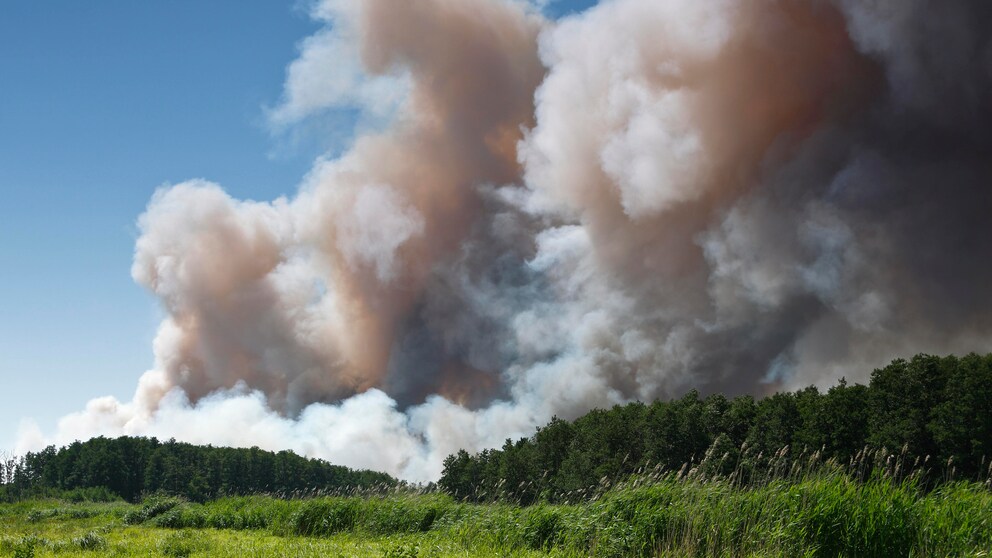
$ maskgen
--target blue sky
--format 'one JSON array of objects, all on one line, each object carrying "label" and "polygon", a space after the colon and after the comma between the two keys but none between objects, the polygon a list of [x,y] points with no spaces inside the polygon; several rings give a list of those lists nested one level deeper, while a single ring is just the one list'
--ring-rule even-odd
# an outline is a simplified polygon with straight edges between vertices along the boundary
[{"label": "blue sky", "polygon": [[[129,400],[139,375],[152,364],[151,342],[161,315],[153,299],[129,278],[137,219],[157,186],[202,177],[220,183],[235,197],[267,200],[290,194],[316,157],[351,134],[347,112],[337,119],[343,132],[298,143],[272,134],[265,125],[265,107],[278,103],[287,65],[296,57],[298,42],[318,29],[298,3],[200,0],[134,2],[130,0],[90,2],[24,0],[5,3],[0,21],[0,451],[13,448],[20,419],[30,416],[49,432],[59,417],[82,408],[89,399],[105,394]],[[547,8],[555,16],[584,9],[596,0],[560,0]]]}]

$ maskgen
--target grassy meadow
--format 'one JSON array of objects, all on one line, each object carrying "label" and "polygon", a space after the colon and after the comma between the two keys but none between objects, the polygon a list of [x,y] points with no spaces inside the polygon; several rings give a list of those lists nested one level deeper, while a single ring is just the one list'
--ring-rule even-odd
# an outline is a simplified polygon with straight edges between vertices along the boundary
[{"label": "grassy meadow", "polygon": [[992,545],[992,495],[986,483],[950,482],[925,491],[910,478],[897,481],[881,476],[860,483],[839,472],[793,479],[783,478],[752,486],[739,486],[730,479],[714,479],[674,474],[643,475],[573,504],[520,506],[497,502],[478,504],[456,502],[447,495],[404,492],[359,496],[330,496],[284,499],[264,495],[224,498],[201,504],[165,497],[151,497],[141,503],[73,503],[56,500],[36,500],[0,506],[0,556],[331,556],[380,557],[517,556],[599,557],[656,556],[879,556],[988,556]]}]

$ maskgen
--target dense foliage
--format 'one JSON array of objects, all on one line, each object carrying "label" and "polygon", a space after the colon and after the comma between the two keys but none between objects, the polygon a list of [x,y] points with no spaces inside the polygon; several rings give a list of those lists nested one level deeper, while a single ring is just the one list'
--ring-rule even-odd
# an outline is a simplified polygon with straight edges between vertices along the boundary
[{"label": "dense foliage", "polygon": [[530,506],[496,503],[482,505],[459,502],[446,495],[401,492],[379,497],[325,497],[286,500],[264,496],[230,497],[199,504],[173,498],[151,497],[142,504],[71,504],[50,501],[0,505],[0,555],[63,554],[82,555],[80,551],[95,550],[117,556],[247,556],[308,556],[429,557],[554,556],[561,558],[724,556],[810,557],[981,556],[992,544],[992,492],[976,482],[948,482],[931,491],[921,490],[913,481],[874,477],[859,483],[840,473],[809,472],[751,488],[700,475],[652,474],[608,490],[596,500],[574,505],[538,504]]},{"label": "dense foliage", "polygon": [[397,481],[384,473],[354,470],[315,459],[307,459],[289,451],[274,453],[256,448],[225,448],[193,445],[172,440],[161,442],[155,438],[125,437],[114,439],[100,437],[84,442],[76,442],[60,449],[50,446],[39,452],[27,454],[19,459],[7,458],[0,466],[0,500],[14,500],[30,496],[68,493],[86,499],[106,499],[107,491],[132,502],[148,492],[180,495],[195,501],[203,501],[222,495],[235,495],[262,492],[289,494],[302,491],[327,490],[378,485],[395,485]]},{"label": "dense foliage", "polygon": [[531,437],[506,441],[503,447],[471,455],[463,450],[446,458],[440,486],[456,498],[477,501],[505,499],[526,504],[540,500],[568,501],[590,489],[645,470],[676,471],[703,463],[726,474],[733,470],[739,482],[747,482],[754,471],[766,470],[770,461],[785,454],[795,456],[816,454],[820,461],[867,475],[869,469],[889,468],[893,474],[913,470],[924,484],[931,486],[944,479],[987,479],[992,447],[992,356],[971,354],[962,358],[919,355],[907,361],[900,359],[872,373],[869,385],[848,385],[844,380],[824,393],[812,387],[792,393],[780,393],[758,400],[746,395],[730,399],[718,394],[702,398],[694,391],[677,400],[649,404],[633,403],[608,410],[595,410],[571,422],[556,418]]},{"label": "dense foliage", "polygon": [[[754,483],[771,465],[814,455],[818,462],[867,477],[882,469],[897,477],[913,470],[916,481],[929,488],[947,479],[988,480],[992,445],[992,355],[969,355],[961,358],[920,355],[873,371],[869,386],[840,383],[823,393],[812,387],[792,393],[780,393],[758,400],[746,395],[730,399],[718,394],[702,398],[696,391],[674,401],[630,404],[588,413],[572,422],[556,418],[532,435],[474,455],[461,451],[446,458],[439,486],[458,500],[480,501],[505,500],[526,504],[539,501],[568,502],[585,498],[638,472],[686,470],[703,467],[709,475],[729,477],[738,485]],[[289,495],[377,485],[395,486],[396,480],[383,473],[352,470],[285,451],[276,453],[255,449],[220,448],[138,437],[99,438],[59,448],[52,447],[18,458],[0,459],[0,501],[56,494],[79,500],[107,500],[116,496],[133,501],[148,493],[177,494],[193,501],[261,492]]]}]

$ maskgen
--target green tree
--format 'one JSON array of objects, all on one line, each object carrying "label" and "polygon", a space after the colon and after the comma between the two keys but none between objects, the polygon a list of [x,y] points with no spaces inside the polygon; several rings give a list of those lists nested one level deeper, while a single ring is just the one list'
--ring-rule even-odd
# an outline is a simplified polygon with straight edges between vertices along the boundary
[{"label": "green tree", "polygon": [[823,443],[826,447],[826,456],[835,458],[842,464],[850,461],[867,444],[869,416],[869,391],[866,386],[858,384],[849,386],[843,377],[838,385],[830,388],[822,399],[819,413],[816,418],[816,427],[822,434]]},{"label": "green tree", "polygon": [[748,444],[765,455],[773,454],[784,448],[793,444],[795,432],[801,427],[802,419],[795,395],[788,393],[777,393],[763,399],[758,403],[755,419],[748,436]]},{"label": "green tree", "polygon": [[869,443],[876,447],[883,447],[896,454],[905,445],[910,455],[938,457],[938,448],[928,426],[935,417],[935,412],[944,391],[949,371],[957,365],[957,359],[953,357],[941,358],[929,355],[917,355],[909,361],[898,359],[885,367],[872,372],[869,388]]},{"label": "green tree", "polygon": [[982,469],[988,465],[988,459],[992,457],[992,355],[981,356],[974,354],[969,354],[958,361],[948,374],[941,402],[935,406],[930,429],[942,459],[953,458],[953,465],[963,475],[972,477],[987,472]]}]

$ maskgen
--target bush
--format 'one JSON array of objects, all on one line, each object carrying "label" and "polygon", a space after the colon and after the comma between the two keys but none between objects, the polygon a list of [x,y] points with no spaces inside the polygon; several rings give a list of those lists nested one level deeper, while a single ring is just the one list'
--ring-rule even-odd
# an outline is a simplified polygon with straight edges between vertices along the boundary
[{"label": "bush", "polygon": [[133,525],[142,523],[166,512],[181,504],[183,501],[177,498],[169,497],[160,497],[156,496],[146,500],[141,509],[127,512],[123,518],[124,523],[128,525]]},{"label": "bush", "polygon": [[100,514],[100,510],[92,509],[56,508],[44,509],[32,510],[27,514],[26,519],[32,523],[52,518],[61,517],[72,519],[86,519]]},{"label": "bush", "polygon": [[77,547],[82,550],[102,550],[106,548],[107,544],[105,538],[93,531],[91,531],[82,536],[72,539],[72,545]]},{"label": "bush", "polygon": [[524,514],[523,523],[523,537],[526,543],[530,548],[538,550],[548,550],[557,545],[563,537],[561,511],[548,506],[536,506],[531,508]]},{"label": "bush", "polygon": [[35,523],[45,519],[48,519],[59,516],[60,510],[56,508],[52,509],[32,510],[27,514],[26,518],[28,522]]},{"label": "bush", "polygon": [[383,558],[417,558],[419,555],[419,547],[415,544],[406,545],[398,544],[387,548],[383,553]]},{"label": "bush", "polygon": [[63,492],[61,498],[71,503],[92,502],[99,502],[103,503],[121,501],[121,497],[106,487],[97,487],[77,488]]},{"label": "bush", "polygon": [[23,538],[15,543],[12,548],[13,552],[13,558],[34,558],[36,547],[40,545],[43,541],[37,537],[31,536]]},{"label": "bush", "polygon": [[378,534],[415,533],[429,531],[434,525],[436,521],[445,515],[452,505],[450,498],[443,496],[395,497],[368,500],[363,504],[364,511],[361,518],[361,528],[371,533]]},{"label": "bush", "polygon": [[324,536],[352,529],[356,524],[359,513],[359,501],[355,499],[332,498],[308,501],[291,517],[290,522],[294,534],[309,536]]},{"label": "bush", "polygon": [[205,515],[206,525],[215,528],[240,529],[257,529],[270,528],[276,531],[287,532],[286,524],[294,510],[299,507],[301,501],[289,501],[267,497],[257,496],[249,497],[235,497],[218,500],[209,503],[200,508]]},{"label": "bush", "polygon": [[185,558],[196,552],[201,552],[209,550],[210,546],[209,542],[202,533],[188,530],[183,530],[166,536],[160,544],[159,549],[163,555],[179,558]]}]

